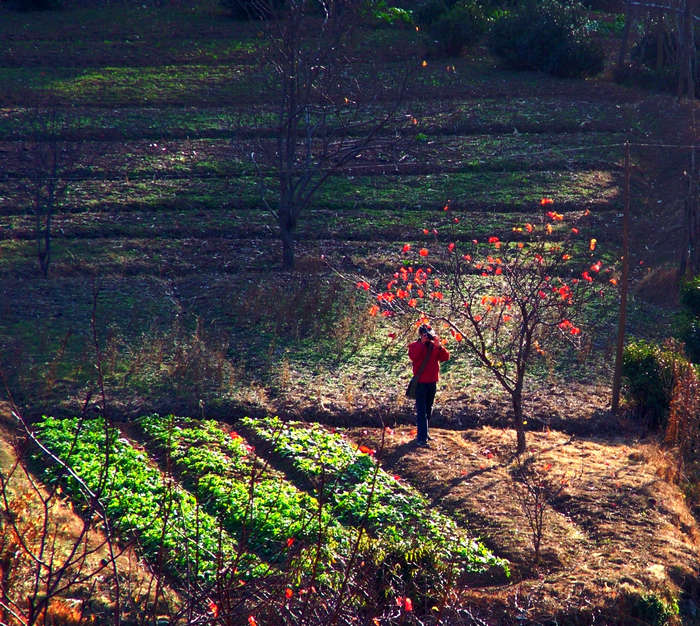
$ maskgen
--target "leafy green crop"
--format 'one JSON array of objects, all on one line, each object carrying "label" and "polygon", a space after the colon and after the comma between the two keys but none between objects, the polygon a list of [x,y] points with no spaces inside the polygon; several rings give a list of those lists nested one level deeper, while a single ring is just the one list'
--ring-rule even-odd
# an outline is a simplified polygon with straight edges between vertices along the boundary
[{"label": "leafy green crop", "polygon": [[[317,566],[322,579],[332,584],[322,572],[334,569],[327,566],[350,554],[352,541],[356,534],[341,526],[314,497],[296,488],[267,465],[256,459],[253,448],[237,433],[226,434],[215,421],[196,421],[189,418],[153,415],[140,418],[139,423],[145,433],[169,458],[184,480],[211,512],[219,517],[227,530],[236,535],[244,537],[249,548],[270,560],[280,561],[287,556],[287,547],[290,540],[321,547],[321,558]],[[300,553],[300,562],[293,568],[308,572],[313,568],[316,557],[315,550]]]},{"label": "leafy green crop", "polygon": [[322,486],[324,500],[328,500],[339,519],[348,524],[359,525],[364,523],[377,539],[377,552],[390,561],[392,555],[410,559],[410,555],[429,552],[439,566],[454,566],[456,573],[482,572],[492,567],[500,567],[508,574],[507,562],[492,555],[480,542],[470,538],[449,518],[431,509],[427,500],[413,488],[407,487],[378,467],[371,455],[363,452],[340,435],[328,431],[321,426],[282,421],[278,418],[253,419],[245,418],[242,423],[256,435],[272,445],[274,452],[288,460],[296,471]]},{"label": "leafy green crop", "polygon": [[[137,449],[114,428],[106,428],[103,418],[92,419],[44,417],[36,427],[40,440],[81,478],[91,490],[98,491],[102,483],[101,499],[116,528],[123,536],[136,538],[146,557],[182,580],[193,576],[211,582],[216,576],[220,557],[226,563],[235,563],[238,578],[249,578],[269,573],[270,567],[253,555],[241,553],[236,543],[226,532],[222,532],[216,519],[202,510],[196,498],[170,481],[157,469],[150,464],[146,455]],[[49,482],[62,481],[72,496],[78,499],[80,495],[78,483],[57,465],[45,467],[44,473]]]}]

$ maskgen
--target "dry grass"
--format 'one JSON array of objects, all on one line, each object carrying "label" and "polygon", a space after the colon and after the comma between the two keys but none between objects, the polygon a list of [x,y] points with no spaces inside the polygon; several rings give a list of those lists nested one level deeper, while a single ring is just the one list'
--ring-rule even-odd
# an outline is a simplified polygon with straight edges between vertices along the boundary
[{"label": "dry grass", "polygon": [[[489,547],[512,562],[513,582],[501,588],[473,589],[466,593],[465,600],[479,607],[498,624],[517,623],[518,617],[536,624],[555,617],[569,623],[588,623],[596,617],[605,624],[620,617],[639,598],[650,592],[665,600],[694,593],[700,564],[700,529],[677,486],[666,480],[670,456],[652,441],[636,442],[632,436],[597,435],[595,431],[574,436],[555,430],[528,433],[528,451],[540,469],[547,471],[552,482],[562,486],[561,492],[546,505],[541,567],[535,567],[530,528],[513,486],[515,432],[487,426],[463,432],[431,428],[434,443],[430,450],[417,450],[412,444],[412,428],[395,428],[379,458],[386,469],[422,487],[438,506],[462,521],[472,532],[483,537]],[[371,446],[377,443],[374,429],[355,429],[354,438]]]},{"label": "dry grass", "polygon": [[638,283],[635,288],[635,294],[639,297],[654,304],[662,306],[678,306],[678,298],[680,283],[680,279],[677,268],[662,267],[657,269],[650,269]]}]

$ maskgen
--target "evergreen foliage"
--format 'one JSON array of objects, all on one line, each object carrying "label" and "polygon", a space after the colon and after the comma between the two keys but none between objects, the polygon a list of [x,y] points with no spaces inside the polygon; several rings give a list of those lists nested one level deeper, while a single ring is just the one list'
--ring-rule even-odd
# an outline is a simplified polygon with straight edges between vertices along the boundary
[{"label": "evergreen foliage", "polygon": [[491,33],[490,44],[492,51],[513,69],[542,71],[560,77],[582,77],[595,75],[602,71],[604,63],[604,51],[591,40],[582,8],[579,3],[565,3],[558,0],[545,0],[541,2],[528,0],[512,11],[504,13],[495,22]]}]

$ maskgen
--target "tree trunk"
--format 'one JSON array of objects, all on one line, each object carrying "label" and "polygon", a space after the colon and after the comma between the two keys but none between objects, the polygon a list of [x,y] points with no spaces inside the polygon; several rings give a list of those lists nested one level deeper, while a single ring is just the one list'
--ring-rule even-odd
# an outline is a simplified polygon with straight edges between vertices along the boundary
[{"label": "tree trunk", "polygon": [[0,620],[5,624],[8,620],[8,612],[6,608],[9,604],[9,599],[8,595],[10,587],[10,570],[12,565],[11,560],[10,547],[13,547],[14,542],[10,541],[8,546],[4,547],[2,559],[0,559]]},{"label": "tree trunk", "polygon": [[619,405],[622,374],[622,362],[627,312],[627,302],[629,285],[630,237],[630,195],[631,163],[630,144],[626,140],[625,147],[624,207],[623,215],[622,270],[620,282],[620,297],[615,361],[612,386],[611,411],[615,414],[619,409]]},{"label": "tree trunk", "polygon": [[694,29],[693,25],[694,7],[694,0],[685,0],[682,6],[683,11],[679,26],[679,75],[677,94],[680,99],[685,94],[691,101],[694,97],[695,90],[694,81],[694,60],[695,48],[693,40]]},{"label": "tree trunk", "polygon": [[282,250],[282,265],[284,270],[293,270],[295,265],[294,250],[294,243],[293,234],[291,231],[281,232]]},{"label": "tree trunk", "polygon": [[51,259],[51,216],[49,213],[46,217],[44,229],[39,241],[39,257],[40,265],[44,278],[47,278]]},{"label": "tree trunk", "polygon": [[522,404],[522,384],[517,384],[511,395],[513,409],[514,411],[514,420],[517,437],[517,454],[519,455],[525,452],[526,448],[526,442]]},{"label": "tree trunk", "polygon": [[664,65],[665,41],[664,14],[662,10],[659,10],[658,15],[658,21],[656,25],[656,71],[660,73],[663,69]]},{"label": "tree trunk", "polygon": [[688,57],[688,34],[686,28],[686,9],[688,6],[688,0],[684,0],[681,4],[682,12],[679,17],[678,26],[678,71],[677,98],[682,98],[685,92],[687,75],[686,74],[686,64]]},{"label": "tree trunk", "polygon": [[693,102],[696,94],[696,84],[695,80],[697,75],[696,44],[695,33],[696,33],[695,24],[695,11],[699,0],[689,0],[689,5],[687,11],[687,17],[689,26],[688,61],[688,98]]},{"label": "tree trunk", "polygon": [[296,222],[292,213],[292,208],[288,205],[280,208],[279,215],[280,238],[282,243],[282,267],[286,270],[293,270],[295,265],[294,244],[294,233]]},{"label": "tree trunk", "polygon": [[628,44],[630,30],[633,18],[633,10],[631,2],[629,0],[626,2],[625,13],[625,21],[619,53],[617,65],[617,70],[620,75],[622,75]]},{"label": "tree trunk", "polygon": [[696,191],[696,165],[695,148],[691,148],[690,163],[687,175],[688,183],[688,191],[684,203],[684,217],[685,221],[684,236],[679,267],[679,276],[683,279],[688,279],[700,274],[700,212],[698,207],[699,203]]}]

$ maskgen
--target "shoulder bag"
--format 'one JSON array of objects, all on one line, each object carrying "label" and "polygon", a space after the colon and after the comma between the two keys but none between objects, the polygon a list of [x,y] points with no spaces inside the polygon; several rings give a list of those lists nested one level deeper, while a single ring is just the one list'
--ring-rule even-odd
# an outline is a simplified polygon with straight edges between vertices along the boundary
[{"label": "shoulder bag", "polygon": [[417,386],[419,379],[425,369],[426,366],[432,351],[432,344],[428,344],[426,355],[423,361],[420,366],[418,371],[412,378],[406,390],[406,397],[414,399],[416,398],[416,394]]}]

